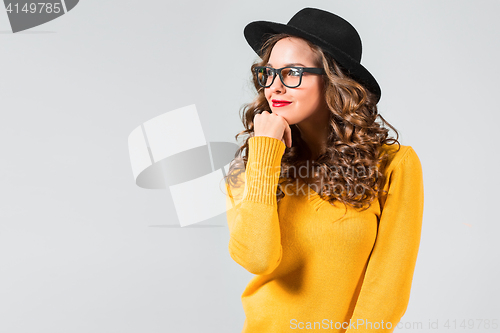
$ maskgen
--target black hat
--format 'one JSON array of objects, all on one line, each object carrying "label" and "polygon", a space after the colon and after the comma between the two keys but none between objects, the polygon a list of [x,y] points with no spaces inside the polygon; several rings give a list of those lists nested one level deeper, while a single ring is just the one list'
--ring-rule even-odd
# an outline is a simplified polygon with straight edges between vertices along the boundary
[{"label": "black hat", "polygon": [[248,24],[244,29],[244,35],[248,43],[259,56],[261,56],[261,49],[266,39],[274,34],[285,33],[303,38],[322,48],[326,52],[330,54],[344,69],[348,70],[348,75],[363,85],[377,96],[377,103],[380,99],[381,93],[380,87],[375,79],[367,69],[360,64],[362,52],[362,45],[360,36],[354,27],[344,19],[332,13],[322,10],[314,8],[304,8],[295,14],[286,25],[284,24],[266,21],[255,21]]}]

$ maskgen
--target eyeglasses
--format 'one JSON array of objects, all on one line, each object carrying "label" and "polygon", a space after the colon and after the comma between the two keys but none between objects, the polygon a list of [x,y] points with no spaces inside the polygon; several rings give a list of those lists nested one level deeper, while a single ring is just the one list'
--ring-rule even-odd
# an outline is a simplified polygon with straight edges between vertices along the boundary
[{"label": "eyeglasses", "polygon": [[312,73],[317,74],[325,74],[324,68],[300,67],[286,67],[275,69],[271,67],[263,66],[258,66],[254,68],[254,69],[257,80],[260,86],[265,88],[270,87],[273,83],[277,73],[279,76],[281,81],[286,87],[291,88],[295,88],[300,86],[302,80],[302,76],[304,72]]}]

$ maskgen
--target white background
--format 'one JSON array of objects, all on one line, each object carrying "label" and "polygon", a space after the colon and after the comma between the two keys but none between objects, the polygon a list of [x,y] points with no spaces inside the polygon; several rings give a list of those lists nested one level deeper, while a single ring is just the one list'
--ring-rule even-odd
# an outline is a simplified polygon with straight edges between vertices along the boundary
[{"label": "white background", "polygon": [[[224,214],[200,224],[198,228],[180,228],[168,190],[145,190],[134,185],[126,139],[134,128],[157,115],[195,103],[208,141],[234,141],[234,137],[242,128],[238,109],[252,97],[249,66],[257,58],[242,36],[246,24],[257,19],[286,23],[297,11],[307,6],[328,10],[345,18],[355,26],[363,40],[363,62],[383,87],[379,111],[400,133],[400,144],[413,146],[421,161],[424,175],[425,203],[421,243],[408,310],[400,323],[408,323],[405,332],[494,332],[478,325],[477,319],[499,320],[499,220],[497,211],[500,185],[498,151],[500,52],[498,40],[500,1],[421,0],[417,1],[216,1],[173,1],[84,0],[64,16],[26,31],[12,34],[6,12],[0,9],[0,178],[0,333],[133,332],[199,332],[240,333],[245,318],[240,297],[252,275],[233,261],[227,251],[229,235]],[[474,329],[459,328],[461,321],[473,320]],[[438,320],[439,330],[427,329],[429,322]],[[422,323],[421,329],[410,329],[412,322]],[[451,328],[443,327],[447,319]]]}]

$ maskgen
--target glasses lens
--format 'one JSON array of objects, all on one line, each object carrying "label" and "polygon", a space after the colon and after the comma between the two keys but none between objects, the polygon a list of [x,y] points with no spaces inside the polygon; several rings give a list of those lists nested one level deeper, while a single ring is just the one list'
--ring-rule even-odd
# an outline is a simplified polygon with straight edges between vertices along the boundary
[{"label": "glasses lens", "polygon": [[271,69],[270,68],[262,67],[257,67],[256,70],[257,74],[257,78],[260,85],[265,87],[270,86],[273,78],[273,74]]},{"label": "glasses lens", "polygon": [[285,84],[290,87],[296,87],[299,85],[301,77],[301,72],[299,69],[287,67],[283,69],[281,73]]}]

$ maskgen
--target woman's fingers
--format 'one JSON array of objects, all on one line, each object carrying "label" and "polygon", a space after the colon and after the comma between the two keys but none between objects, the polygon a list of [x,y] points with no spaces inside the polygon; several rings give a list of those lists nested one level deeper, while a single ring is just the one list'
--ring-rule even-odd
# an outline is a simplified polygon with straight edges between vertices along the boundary
[{"label": "woman's fingers", "polygon": [[281,117],[279,114],[275,113],[279,118],[281,118],[285,126],[283,133],[283,138],[282,142],[285,143],[286,146],[290,148],[292,145],[292,134],[291,129],[288,123],[285,118]]},{"label": "woman's fingers", "polygon": [[275,138],[282,141],[287,147],[291,147],[292,143],[292,139],[291,130],[287,121],[277,113],[272,114],[268,111],[263,111],[260,113],[255,114],[254,121],[254,136],[266,136],[270,137]]}]

